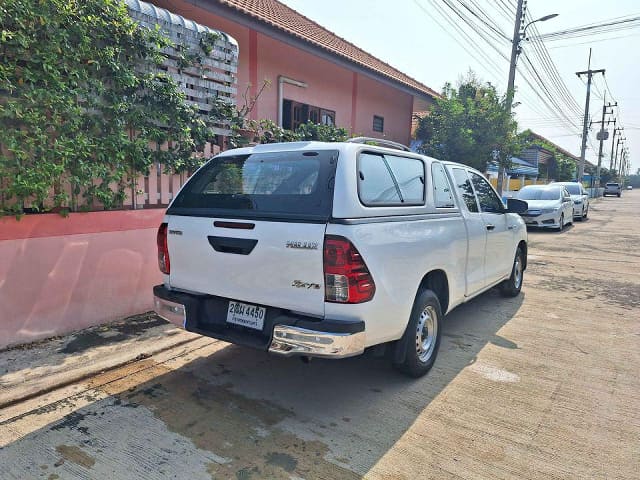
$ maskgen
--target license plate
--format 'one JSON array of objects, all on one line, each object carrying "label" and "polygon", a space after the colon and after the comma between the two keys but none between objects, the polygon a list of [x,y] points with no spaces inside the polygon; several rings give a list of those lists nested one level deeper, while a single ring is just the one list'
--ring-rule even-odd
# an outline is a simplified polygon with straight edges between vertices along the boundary
[{"label": "license plate", "polygon": [[227,321],[229,323],[240,325],[262,331],[266,314],[266,308],[257,306],[234,301],[230,301],[228,306]]}]

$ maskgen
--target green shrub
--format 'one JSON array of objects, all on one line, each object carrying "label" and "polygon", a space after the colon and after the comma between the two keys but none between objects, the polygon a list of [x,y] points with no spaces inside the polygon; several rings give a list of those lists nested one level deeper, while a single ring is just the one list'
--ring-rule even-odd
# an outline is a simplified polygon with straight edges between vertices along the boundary
[{"label": "green shrub", "polygon": [[[195,168],[198,162],[192,153],[202,148],[213,136],[209,123],[190,106],[174,81],[155,68],[165,60],[162,50],[169,42],[159,31],[142,28],[129,17],[125,4],[116,0],[2,0],[0,8],[0,213],[21,213],[26,202],[36,209],[67,208],[77,211],[80,197],[84,197],[84,204],[90,206],[96,201],[106,208],[117,208],[123,204],[126,188],[133,188],[138,175],[147,173],[150,166],[156,161],[177,172]],[[171,145],[165,152],[156,146],[162,144]],[[204,39],[201,48],[210,48],[208,39]]]}]

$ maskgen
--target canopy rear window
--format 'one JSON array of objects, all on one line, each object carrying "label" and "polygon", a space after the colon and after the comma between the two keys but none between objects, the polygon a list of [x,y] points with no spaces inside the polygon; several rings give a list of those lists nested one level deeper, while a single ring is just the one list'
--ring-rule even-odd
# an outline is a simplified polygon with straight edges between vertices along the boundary
[{"label": "canopy rear window", "polygon": [[277,219],[296,219],[314,221],[326,221],[331,213],[334,179],[338,151],[306,151],[302,152],[281,152],[219,157],[212,159],[191,178],[179,193],[167,213],[182,215]]}]

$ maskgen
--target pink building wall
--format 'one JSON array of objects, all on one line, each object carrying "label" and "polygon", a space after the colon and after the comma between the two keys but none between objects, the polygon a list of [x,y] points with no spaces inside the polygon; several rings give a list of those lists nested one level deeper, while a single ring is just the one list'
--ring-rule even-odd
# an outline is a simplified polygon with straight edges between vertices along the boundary
[{"label": "pink building wall", "polygon": [[[414,96],[354,70],[349,69],[217,15],[184,0],[150,0],[156,5],[233,36],[239,44],[238,93],[238,102],[242,102],[242,94],[250,84],[253,96],[266,78],[272,84],[260,97],[250,118],[268,118],[276,121],[278,116],[278,75],[284,76],[307,83],[307,89],[289,85],[284,85],[284,98],[336,111],[336,125],[349,129],[353,134],[385,138],[406,144],[410,142]],[[373,114],[384,117],[385,132],[373,132]]]},{"label": "pink building wall", "polygon": [[0,348],[12,344],[29,342],[152,310],[152,286],[163,282],[157,266],[156,233],[165,209],[151,210],[76,213],[64,218],[56,214],[28,215],[18,221],[12,217],[0,218]]}]

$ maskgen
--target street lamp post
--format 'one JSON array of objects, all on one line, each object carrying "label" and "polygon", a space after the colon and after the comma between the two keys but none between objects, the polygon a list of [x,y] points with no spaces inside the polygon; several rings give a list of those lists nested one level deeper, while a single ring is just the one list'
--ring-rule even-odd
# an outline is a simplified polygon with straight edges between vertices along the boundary
[{"label": "street lamp post", "polygon": [[[558,16],[558,14],[550,14],[539,18],[529,22],[521,29],[523,21],[523,0],[518,0],[516,14],[516,19],[514,27],[510,65],[507,90],[506,105],[510,114],[513,106],[515,76],[517,61],[518,57],[522,50],[520,44],[522,40],[526,39],[526,31],[529,26],[535,23],[549,20]],[[499,170],[498,185],[498,191],[502,196],[502,187],[505,168],[501,166]]]},{"label": "street lamp post", "polygon": [[[538,22],[543,22],[557,17],[560,14],[550,14],[531,21],[526,24],[524,28],[520,32],[520,26],[522,22],[522,0],[518,0],[518,9],[512,44],[512,49],[507,94],[511,103],[513,102],[514,92],[515,73],[518,57],[522,50],[520,43],[522,40],[526,39],[526,30],[531,25]],[[510,103],[508,108],[511,108]]]}]

